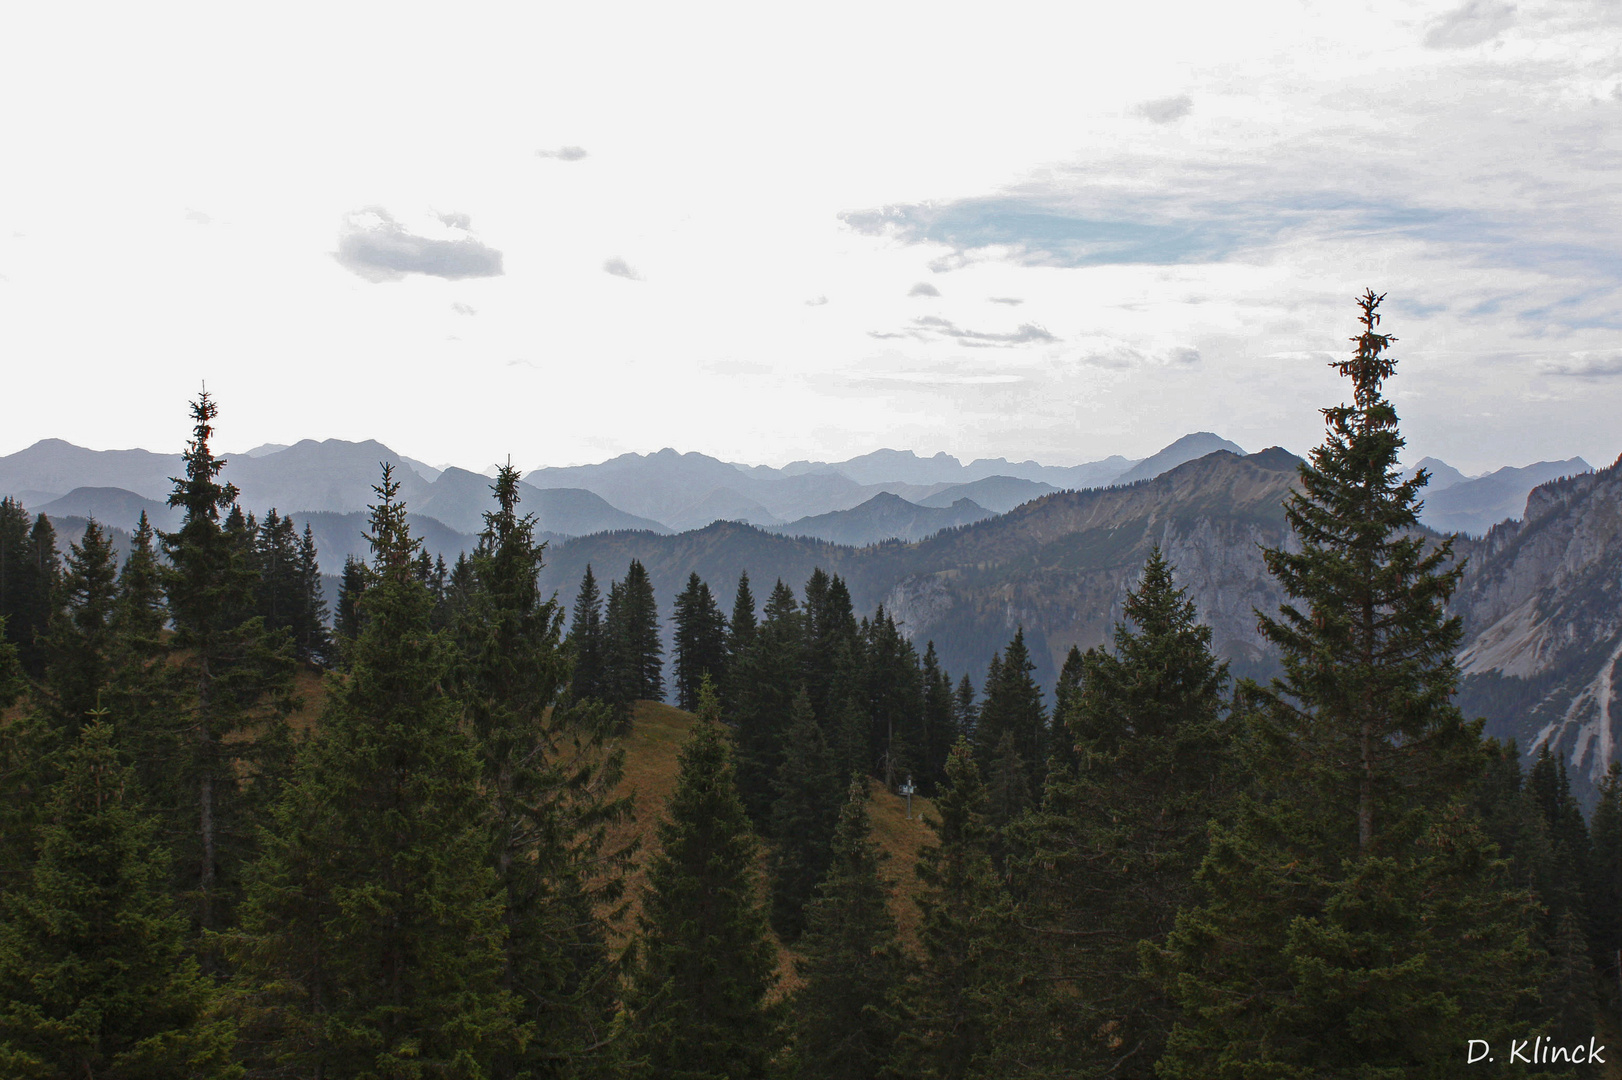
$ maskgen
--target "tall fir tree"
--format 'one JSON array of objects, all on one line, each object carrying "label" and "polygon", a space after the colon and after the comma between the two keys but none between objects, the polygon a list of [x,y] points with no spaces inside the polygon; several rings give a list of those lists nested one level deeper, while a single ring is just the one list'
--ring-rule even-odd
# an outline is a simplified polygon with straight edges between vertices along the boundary
[{"label": "tall fir tree", "polygon": [[601,596],[591,567],[588,562],[573,609],[567,640],[573,655],[572,692],[579,700],[600,700],[604,697],[605,677],[605,645]]},{"label": "tall fir tree", "polygon": [[921,888],[916,900],[922,918],[918,933],[923,955],[918,972],[902,997],[902,1033],[897,1050],[898,1073],[911,1077],[946,1080],[1006,1075],[999,1060],[1016,991],[1018,964],[1016,908],[991,859],[992,834],[986,820],[987,793],[967,739],[955,745],[946,764],[947,779],[934,803],[939,818],[927,819],[937,838],[921,852],[916,871]]},{"label": "tall fir tree", "polygon": [[1285,505],[1299,549],[1265,550],[1268,567],[1293,601],[1260,627],[1281,654],[1284,676],[1241,695],[1249,730],[1241,765],[1251,787],[1237,802],[1231,825],[1214,827],[1202,871],[1200,903],[1183,911],[1165,949],[1153,954],[1183,1012],[1158,1067],[1164,1078],[1279,1075],[1429,1077],[1454,1069],[1463,1030],[1492,1042],[1524,1033],[1542,976],[1525,929],[1529,898],[1515,892],[1469,801],[1482,758],[1479,730],[1452,706],[1460,626],[1444,607],[1459,578],[1448,543],[1434,545],[1416,531],[1418,492],[1427,475],[1402,479],[1397,415],[1381,391],[1396,366],[1385,352],[1393,339],[1378,332],[1380,297],[1370,292],[1359,299],[1363,329],[1353,359],[1333,365],[1353,383],[1354,403],[1323,410],[1329,434],[1300,470],[1301,488]]},{"label": "tall fir tree", "polygon": [[297,605],[291,626],[296,653],[305,663],[328,665],[333,661],[333,644],[327,627],[329,612],[319,565],[318,553],[311,528],[307,523],[298,544],[297,569]]},{"label": "tall fir tree", "polygon": [[758,621],[755,601],[749,582],[748,573],[740,572],[731,615],[727,622],[727,631],[725,643],[725,677],[717,687],[725,715],[736,718],[745,692],[748,676],[745,659],[753,643]]},{"label": "tall fir tree", "polygon": [[915,648],[902,635],[892,616],[879,606],[871,620],[864,620],[863,651],[863,707],[869,721],[868,760],[865,769],[876,768],[888,787],[893,790],[910,774],[918,771],[915,752],[923,710],[922,674]]},{"label": "tall fir tree", "polygon": [[335,647],[341,661],[344,648],[358,638],[361,630],[361,614],[358,602],[365,589],[367,581],[367,570],[365,562],[351,555],[346,557],[340,577],[338,595],[334,611],[333,635],[335,640]]},{"label": "tall fir tree", "polygon": [[171,661],[171,647],[165,629],[168,619],[163,566],[155,548],[156,535],[143,511],[131,540],[129,553],[118,575],[116,604],[112,622],[117,656],[113,681],[102,703],[121,720],[116,728],[119,745],[133,767],[149,809],[173,825],[189,818],[189,793],[182,794],[178,781],[181,734],[175,719],[184,713],[186,673]]},{"label": "tall fir tree", "polygon": [[246,520],[236,502],[237,488],[219,480],[226,461],[215,456],[210,445],[217,407],[206,391],[192,404],[193,436],[184,455],[185,475],[177,479],[168,504],[183,511],[183,520],[177,532],[162,534],[168,607],[174,626],[172,647],[190,686],[175,778],[180,790],[166,794],[161,803],[176,814],[168,823],[178,862],[177,871],[195,898],[196,921],[204,932],[228,926],[243,861],[251,856],[251,837],[243,797],[245,776],[263,771],[263,753],[282,744],[274,730],[256,732],[257,738],[242,738],[248,730],[277,726],[287,710],[292,671],[291,649],[285,635],[271,635],[254,611],[255,572]]},{"label": "tall fir tree", "polygon": [[1622,763],[1613,762],[1600,786],[1599,798],[1590,822],[1592,849],[1588,885],[1587,935],[1596,970],[1601,976],[1604,997],[1611,1003],[1613,1014],[1622,1015]]},{"label": "tall fir tree", "polygon": [[837,575],[829,575],[818,566],[806,583],[803,608],[805,637],[805,677],[815,715],[825,729],[836,723],[842,712],[860,691],[857,685],[862,644],[847,584]]},{"label": "tall fir tree", "polygon": [[509,465],[499,467],[493,488],[497,508],[487,514],[472,561],[475,585],[452,630],[461,654],[454,678],[478,750],[493,833],[490,861],[506,899],[503,984],[534,1033],[524,1050],[497,1055],[493,1076],[583,1073],[605,1056],[600,1050],[611,1024],[617,973],[599,910],[619,902],[628,849],[608,850],[606,829],[629,816],[629,799],[612,795],[623,769],[623,753],[605,745],[612,717],[605,707],[561,701],[570,680],[569,659],[562,643],[562,614],[554,598],[543,598],[539,584],[544,545],[535,541],[533,516],[518,514],[520,473]]},{"label": "tall fir tree", "polygon": [[701,691],[698,718],[680,755],[677,784],[658,829],[658,849],[647,870],[639,919],[640,960],[628,995],[633,1038],[631,1074],[670,1080],[757,1080],[766,1077],[781,1047],[781,1009],[769,1000],[775,981],[775,951],[769,936],[756,863],[757,845],[737,790],[713,688],[706,684]]},{"label": "tall fir tree", "polygon": [[774,586],[739,672],[740,698],[733,716],[737,754],[738,787],[751,818],[762,831],[770,829],[770,810],[775,794],[773,787],[782,759],[782,744],[796,696],[804,686],[804,618],[792,590],[779,579]]},{"label": "tall fir tree", "polygon": [[958,682],[953,695],[953,717],[960,739],[966,739],[972,744],[978,733],[979,711],[976,692],[969,675],[965,673]]},{"label": "tall fir tree", "polygon": [[59,601],[40,643],[45,659],[40,703],[63,742],[71,745],[90,713],[101,705],[101,695],[110,687],[118,660],[115,647],[118,598],[117,578],[118,566],[110,538],[96,521],[88,521],[80,542],[70,545],[60,585]]},{"label": "tall fir tree", "polygon": [[913,778],[916,786],[924,795],[932,795],[937,785],[944,781],[945,763],[950,750],[962,733],[959,727],[951,677],[941,666],[933,640],[927,643],[921,670],[924,690],[916,755],[918,774]]},{"label": "tall fir tree", "polygon": [[782,941],[797,940],[804,927],[804,909],[826,872],[845,789],[836,759],[816,718],[808,693],[803,689],[794,699],[784,740],[782,758],[774,784],[776,795],[771,811],[771,832],[775,839],[768,858],[772,886],[772,923]]},{"label": "tall fir tree", "polygon": [[976,752],[983,769],[988,767],[1005,732],[1012,736],[1013,747],[1025,765],[1028,784],[1034,790],[1041,786],[1048,750],[1048,721],[1042,699],[1042,691],[1033,678],[1034,666],[1020,626],[1000,658],[994,656],[987,678],[975,733]]},{"label": "tall fir tree", "polygon": [[807,927],[796,968],[804,984],[793,1000],[798,1026],[797,1059],[799,1077],[813,1080],[874,1080],[889,1073],[900,1028],[896,1005],[906,971],[896,923],[889,908],[893,884],[879,874],[883,854],[874,842],[867,807],[869,788],[866,776],[852,776],[833,839],[828,870],[807,910]]},{"label": "tall fir tree", "polygon": [[656,599],[649,574],[641,561],[632,559],[623,581],[611,584],[604,624],[605,644],[605,680],[608,699],[623,712],[636,700],[663,700],[662,653]]},{"label": "tall fir tree", "polygon": [[1011,866],[1014,890],[1023,900],[1024,950],[1034,1009],[1024,1053],[1034,1072],[1056,1077],[1148,1074],[1177,1015],[1171,1000],[1140,968],[1140,942],[1162,945],[1180,909],[1190,904],[1210,820],[1222,816],[1228,789],[1233,736],[1227,710],[1226,667],[1211,654],[1211,635],[1157,548],[1153,550],[1124,606],[1125,621],[1115,628],[1112,653],[1092,648],[1066,665],[1070,686],[1061,678],[1062,728],[1054,737],[1075,747],[1076,764],[1051,771],[1041,808],[1013,831]]},{"label": "tall fir tree", "polygon": [[139,808],[133,773],[117,756],[112,727],[97,716],[82,725],[66,757],[62,777],[53,788],[36,861],[26,886],[4,894],[0,927],[0,1074],[15,1078],[100,1077],[158,1080],[182,1076],[208,1080],[229,1080],[242,1074],[233,1057],[234,1028],[218,1015],[216,991],[187,950],[187,922],[167,893],[167,855],[156,841],[156,823]]},{"label": "tall fir tree", "polygon": [[725,651],[726,623],[708,586],[693,571],[684,590],[676,599],[673,612],[674,634],[674,678],[678,707],[689,710],[696,709],[699,685],[706,674],[719,686],[725,682]]},{"label": "tall fir tree", "polygon": [[503,986],[504,902],[491,861],[490,813],[475,746],[461,726],[459,704],[447,694],[453,676],[453,650],[445,634],[431,630],[433,600],[416,570],[417,541],[409,532],[391,468],[385,467],[371,519],[372,568],[360,603],[364,627],[350,649],[347,677],[331,684],[324,712],[263,834],[264,854],[253,869],[233,950],[245,984],[245,1031],[255,1068],[326,1077],[395,1076],[485,1077],[495,1061],[518,1050],[526,1031],[514,1021],[515,1003]]},{"label": "tall fir tree", "polygon": [[1072,645],[1061,668],[1055,687],[1052,714],[1050,755],[1065,767],[1074,768],[1079,762],[1074,738],[1069,732],[1066,719],[1079,700],[1084,672],[1084,656],[1078,646]]},{"label": "tall fir tree", "polygon": [[19,661],[27,675],[36,679],[42,674],[46,660],[42,639],[48,629],[55,610],[61,569],[54,528],[46,514],[38,514],[31,523],[21,504],[11,497],[0,498],[0,617],[5,619],[8,639],[15,645]]},{"label": "tall fir tree", "polygon": [[[0,725],[0,896],[19,887],[31,871],[36,851],[35,833],[46,809],[43,793],[50,780],[49,758],[53,736],[47,724],[29,711],[19,710],[22,714]],[[0,713],[11,708],[23,694],[26,682],[15,644],[5,638],[5,618],[0,616]]]}]

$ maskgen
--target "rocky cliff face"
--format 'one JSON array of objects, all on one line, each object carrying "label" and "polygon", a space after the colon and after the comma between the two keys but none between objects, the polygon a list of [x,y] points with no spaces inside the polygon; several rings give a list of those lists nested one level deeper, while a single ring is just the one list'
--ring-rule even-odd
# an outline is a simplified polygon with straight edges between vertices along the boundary
[{"label": "rocky cliff face", "polygon": [[1523,521],[1498,524],[1482,540],[1461,542],[1456,550],[1469,561],[1454,609],[1464,618],[1467,644],[1459,659],[1464,678],[1459,700],[1468,713],[1487,717],[1489,735],[1514,739],[1529,757],[1545,745],[1565,760],[1579,798],[1591,803],[1595,785],[1617,755],[1622,703],[1617,701],[1617,665],[1622,659],[1622,462],[1607,469],[1551,482],[1530,492]]}]

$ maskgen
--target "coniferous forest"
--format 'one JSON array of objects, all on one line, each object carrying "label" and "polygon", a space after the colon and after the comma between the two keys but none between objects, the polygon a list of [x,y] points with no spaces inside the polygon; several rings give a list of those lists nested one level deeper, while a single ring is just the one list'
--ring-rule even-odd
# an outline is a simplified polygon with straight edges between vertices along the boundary
[{"label": "coniferous forest", "polygon": [[[284,515],[245,515],[212,444],[217,404],[197,398],[171,533],[140,523],[122,560],[97,522],[70,538],[7,498],[0,518],[0,1078],[681,1078],[1426,1078],[1462,1075],[1477,1042],[1492,1048],[1482,1075],[1607,1076],[1622,1059],[1622,771],[1614,765],[1588,818],[1547,748],[1529,772],[1454,704],[1461,623],[1444,610],[1463,573],[1449,543],[1415,529],[1426,474],[1402,479],[1399,419],[1383,388],[1396,369],[1371,291],[1351,357],[1334,365],[1350,402],[1323,409],[1326,431],[1285,508],[1295,542],[1265,555],[1289,602],[1257,617],[1282,671],[1266,683],[1232,677],[1161,552],[1144,563],[1109,648],[1073,650],[1049,693],[1018,630],[983,671],[950,671],[884,609],[857,612],[842,578],[819,569],[806,582],[689,579],[671,611],[660,612],[646,567],[589,567],[568,612],[537,584],[546,555],[510,467],[496,475],[477,548],[451,564],[424,555],[390,469],[381,470],[369,526],[370,559],[347,562],[330,612],[310,531]],[[625,749],[648,705],[668,699],[690,714],[668,801],[641,805],[627,794]],[[896,866],[876,834],[875,809],[916,795],[931,835],[911,866]]]}]

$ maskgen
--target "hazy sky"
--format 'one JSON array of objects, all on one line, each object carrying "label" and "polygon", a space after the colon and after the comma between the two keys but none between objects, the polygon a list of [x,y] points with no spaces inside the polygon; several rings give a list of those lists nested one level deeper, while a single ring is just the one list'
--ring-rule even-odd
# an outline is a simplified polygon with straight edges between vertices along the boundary
[{"label": "hazy sky", "polygon": [[1321,437],[1319,409],[1343,396],[1325,361],[1345,354],[1361,289],[1385,291],[1400,374],[1391,385],[1411,448],[1471,471],[1578,454],[1608,465],[1622,448],[1622,4],[1593,2],[1249,3],[925,5],[921,4],[256,5],[12,5],[0,51],[0,340],[5,389],[0,454],[52,436],[99,448],[179,449],[187,433],[186,401],[204,379],[221,402],[220,445],[232,449],[309,437],[374,438],[431,463],[571,464],[668,446],[751,462],[844,458],[883,446],[1069,464],[1117,453],[1141,457],[1189,430],[1304,451]]}]

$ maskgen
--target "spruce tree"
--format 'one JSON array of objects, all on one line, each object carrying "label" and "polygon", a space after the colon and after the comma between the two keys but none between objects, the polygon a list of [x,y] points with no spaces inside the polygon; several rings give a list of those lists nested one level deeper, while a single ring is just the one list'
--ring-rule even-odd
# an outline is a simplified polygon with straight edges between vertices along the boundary
[{"label": "spruce tree", "polygon": [[1266,562],[1292,600],[1276,618],[1260,617],[1263,634],[1280,650],[1284,677],[1240,695],[1248,727],[1241,767],[1251,782],[1228,825],[1215,826],[1201,872],[1201,901],[1181,914],[1165,949],[1153,954],[1183,1012],[1157,1069],[1170,1078],[1278,1075],[1430,1077],[1456,1068],[1461,1032],[1493,1042],[1524,1035],[1542,976],[1525,929],[1529,899],[1514,890],[1470,803],[1482,760],[1478,724],[1467,724],[1452,703],[1460,628],[1444,607],[1459,579],[1447,542],[1435,545],[1416,531],[1418,490],[1428,477],[1401,478],[1397,416],[1381,392],[1395,365],[1385,352],[1393,339],[1378,332],[1380,298],[1371,292],[1359,299],[1363,329],[1354,359],[1333,365],[1353,382],[1354,403],[1323,410],[1329,434],[1301,468],[1301,488],[1285,505],[1300,550],[1267,549]]},{"label": "spruce tree", "polygon": [[922,663],[922,674],[924,689],[918,745],[915,751],[918,773],[913,780],[919,791],[926,795],[932,795],[936,785],[944,780],[945,762],[951,748],[962,733],[958,726],[952,682],[948,673],[941,667],[933,641],[928,641]]},{"label": "spruce tree", "polygon": [[498,508],[485,514],[485,527],[473,556],[474,587],[452,630],[462,653],[454,677],[482,764],[482,781],[493,828],[490,861],[506,900],[503,984],[535,1032],[524,1052],[499,1056],[493,1075],[514,1077],[525,1070],[556,1071],[565,1064],[576,1070],[601,1057],[599,1046],[612,1018],[614,975],[604,926],[594,909],[618,902],[626,852],[605,850],[607,826],[628,816],[629,800],[611,796],[622,770],[623,753],[605,747],[611,715],[599,706],[560,701],[571,676],[562,638],[562,615],[554,598],[543,598],[539,585],[544,545],[534,540],[534,516],[518,514],[520,473],[509,465],[500,468],[492,488]]},{"label": "spruce tree", "polygon": [[611,584],[604,624],[606,681],[609,700],[624,712],[636,700],[663,700],[662,652],[656,601],[652,584],[646,569],[640,561],[632,559],[623,581]]},{"label": "spruce tree", "polygon": [[765,607],[763,619],[739,671],[740,699],[731,718],[735,725],[739,790],[751,818],[762,830],[770,827],[770,808],[775,795],[773,785],[782,761],[782,744],[796,696],[804,686],[804,619],[792,590],[779,579]]},{"label": "spruce tree", "polygon": [[783,941],[797,940],[804,927],[804,908],[826,872],[845,791],[835,757],[814,714],[809,696],[803,688],[794,700],[783,745],[783,755],[774,784],[776,795],[771,812],[771,833],[776,839],[771,849],[769,863],[772,886],[772,924]]},{"label": "spruce tree", "polygon": [[833,839],[829,868],[806,912],[807,926],[796,968],[804,984],[793,1001],[798,1022],[798,1076],[820,1080],[872,1080],[885,1075],[893,1057],[900,1024],[895,1008],[905,972],[896,923],[888,907],[893,886],[879,874],[883,854],[872,840],[867,805],[869,794],[866,776],[853,776]]},{"label": "spruce tree", "polygon": [[1031,786],[1040,787],[1048,750],[1047,718],[1040,689],[1032,676],[1035,666],[1031,659],[1021,626],[1000,658],[995,655],[988,674],[975,737],[977,756],[983,768],[988,767],[1005,731],[1012,736],[1014,749],[1025,764]]},{"label": "spruce tree", "polygon": [[297,622],[302,595],[299,567],[298,539],[291,519],[282,517],[273,506],[254,533],[254,553],[258,579],[254,592],[257,612],[262,616],[267,630],[283,630],[292,633]]},{"label": "spruce tree", "polygon": [[658,830],[659,847],[647,870],[639,919],[639,960],[628,998],[634,1037],[632,1073],[668,1080],[754,1080],[765,1077],[780,1048],[781,1010],[768,1000],[774,984],[775,952],[768,933],[756,862],[757,846],[736,787],[713,687],[703,686],[697,720],[680,756],[677,785]]},{"label": "spruce tree", "polygon": [[869,721],[868,768],[877,763],[886,786],[893,790],[911,773],[919,771],[914,754],[923,712],[922,674],[916,651],[901,633],[894,620],[881,606],[864,625],[862,665],[863,705]]},{"label": "spruce tree", "polygon": [[63,742],[70,744],[77,738],[78,728],[101,703],[100,697],[110,684],[118,659],[115,653],[118,566],[110,539],[95,520],[87,522],[81,541],[70,546],[60,586],[59,601],[40,643],[45,660],[41,705]]},{"label": "spruce tree", "polygon": [[573,609],[567,640],[573,655],[572,692],[579,700],[601,700],[604,694],[605,646],[601,598],[591,567],[588,562]]},{"label": "spruce tree", "polygon": [[986,822],[987,794],[969,743],[963,739],[953,749],[946,764],[947,779],[935,801],[938,819],[927,820],[937,839],[920,854],[916,872],[922,888],[916,900],[922,917],[919,934],[924,957],[916,977],[902,997],[903,1011],[897,1070],[901,1075],[939,1080],[1009,1075],[998,1068],[1017,983],[1018,960],[1015,906],[991,860],[991,832]]},{"label": "spruce tree", "polygon": [[41,639],[48,630],[56,604],[60,566],[54,529],[49,519],[42,513],[35,517],[31,526],[27,514],[16,500],[7,497],[0,500],[0,618],[5,618],[8,639],[15,645],[19,661],[28,677],[37,678],[42,674],[46,659]]},{"label": "spruce tree", "polygon": [[166,823],[177,857],[177,872],[194,895],[197,923],[205,932],[228,925],[239,886],[238,871],[250,854],[252,829],[245,824],[244,776],[264,771],[264,752],[283,745],[276,730],[289,707],[292,668],[291,645],[284,634],[272,635],[254,610],[255,573],[250,534],[233,485],[219,482],[226,461],[215,456],[210,445],[217,407],[206,391],[190,406],[195,428],[184,457],[185,475],[177,479],[168,504],[184,511],[179,530],[162,534],[168,609],[175,625],[172,644],[189,687],[174,779],[180,790],[164,794],[162,803],[176,814]]},{"label": "spruce tree", "polygon": [[187,923],[166,892],[167,855],[155,842],[155,823],[137,804],[133,773],[118,759],[111,725],[94,718],[82,727],[66,758],[39,837],[39,855],[26,886],[5,893],[0,928],[0,1074],[15,1078],[98,1077],[163,1080],[173,1077],[232,1078],[242,1075],[233,1058],[234,1028],[217,1016],[214,989],[186,949]]},{"label": "spruce tree", "polygon": [[978,729],[979,712],[976,692],[969,675],[965,673],[959,681],[953,695],[953,718],[960,739],[968,739],[972,745]]},{"label": "spruce tree", "polygon": [[410,535],[392,471],[386,465],[371,518],[372,568],[360,605],[364,628],[349,650],[348,677],[331,684],[325,710],[263,834],[263,856],[253,869],[234,948],[247,988],[245,1008],[256,1067],[299,1075],[483,1077],[498,1058],[516,1051],[526,1031],[514,1022],[515,1002],[503,986],[504,902],[491,860],[490,812],[475,747],[461,725],[459,704],[447,694],[453,676],[453,649],[443,633],[430,629],[434,601],[416,571],[417,540]]},{"label": "spruce tree", "polygon": [[[12,890],[27,878],[35,858],[35,829],[44,812],[43,788],[49,783],[49,757],[53,735],[45,723],[27,712],[6,723],[0,723],[0,895]],[[5,619],[0,617],[0,712],[8,709],[22,696],[26,683],[15,645],[4,637]]]},{"label": "spruce tree", "polygon": [[1064,766],[1074,768],[1078,763],[1077,750],[1073,736],[1068,731],[1066,719],[1079,700],[1084,670],[1084,656],[1078,646],[1072,645],[1062,667],[1055,686],[1051,728],[1052,734],[1050,756]]},{"label": "spruce tree", "polygon": [[1612,1003],[1614,1014],[1622,1009],[1622,763],[1613,762],[1600,786],[1599,799],[1590,822],[1592,849],[1587,894],[1587,933],[1596,971],[1601,975],[1604,997]]},{"label": "spruce tree", "polygon": [[740,573],[731,615],[727,622],[725,645],[725,677],[718,687],[725,716],[736,718],[746,690],[748,677],[745,660],[753,642],[757,626],[756,606],[746,571]]},{"label": "spruce tree", "polygon": [[1211,632],[1172,579],[1172,568],[1155,548],[1124,605],[1125,621],[1115,627],[1113,652],[1091,649],[1067,664],[1056,699],[1065,703],[1056,740],[1075,746],[1076,765],[1051,771],[1041,807],[1011,837],[1013,889],[1024,899],[1025,953],[1037,1015],[1025,1053],[1048,1076],[1097,1076],[1145,1073],[1158,1057],[1176,1012],[1167,995],[1140,970],[1140,942],[1162,945],[1180,909],[1190,904],[1210,820],[1224,813],[1232,738],[1227,712],[1226,667],[1211,654]]},{"label": "spruce tree", "polygon": [[178,781],[181,734],[175,719],[183,714],[186,673],[170,661],[170,644],[165,633],[168,614],[164,590],[164,569],[155,550],[155,534],[144,512],[131,539],[130,550],[118,577],[116,606],[112,618],[116,656],[114,677],[103,702],[120,721],[116,729],[121,750],[132,764],[149,809],[172,825],[189,820],[190,793],[182,793]]},{"label": "spruce tree", "polygon": [[689,710],[696,708],[698,689],[704,675],[708,674],[717,685],[724,683],[726,623],[709,588],[693,571],[684,590],[676,599],[673,613],[674,633],[674,675],[678,707]]},{"label": "spruce tree", "polygon": [[847,585],[838,575],[829,575],[819,567],[815,569],[805,588],[804,612],[806,683],[818,721],[826,728],[835,721],[859,689],[856,685],[862,644]]},{"label": "spruce tree", "polygon": [[296,577],[297,583],[296,604],[291,628],[297,656],[306,663],[324,665],[332,663],[332,641],[327,626],[329,615],[318,559],[318,553],[311,528],[307,523],[298,544]]},{"label": "spruce tree", "polygon": [[347,556],[340,578],[339,590],[334,615],[333,635],[336,640],[336,646],[341,656],[343,648],[358,638],[361,630],[361,618],[358,602],[366,586],[366,563],[351,556]]}]

